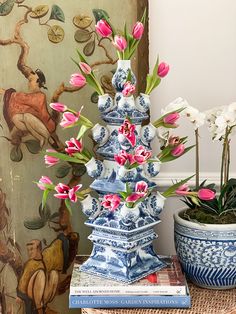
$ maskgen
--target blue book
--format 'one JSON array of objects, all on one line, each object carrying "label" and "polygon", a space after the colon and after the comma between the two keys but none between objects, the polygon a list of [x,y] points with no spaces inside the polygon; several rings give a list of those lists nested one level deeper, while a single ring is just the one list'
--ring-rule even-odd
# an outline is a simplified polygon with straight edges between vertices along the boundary
[{"label": "blue book", "polygon": [[98,296],[70,295],[69,300],[69,306],[71,309],[76,308],[191,308],[191,302],[190,295],[186,294],[185,296],[155,296],[151,295],[147,296],[142,296],[138,295],[134,296],[126,296],[128,295],[120,296],[110,296],[102,295]]}]

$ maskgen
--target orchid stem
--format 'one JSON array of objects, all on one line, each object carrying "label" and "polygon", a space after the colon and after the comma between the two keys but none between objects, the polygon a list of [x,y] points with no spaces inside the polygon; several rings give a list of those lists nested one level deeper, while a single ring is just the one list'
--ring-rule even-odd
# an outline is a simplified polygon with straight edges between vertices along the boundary
[{"label": "orchid stem", "polygon": [[200,175],[200,171],[199,158],[200,160],[199,155],[199,132],[198,127],[195,131],[195,136],[196,148],[195,153],[196,151],[196,166],[195,164],[196,170],[196,188],[198,191],[200,184],[200,178],[199,180]]}]

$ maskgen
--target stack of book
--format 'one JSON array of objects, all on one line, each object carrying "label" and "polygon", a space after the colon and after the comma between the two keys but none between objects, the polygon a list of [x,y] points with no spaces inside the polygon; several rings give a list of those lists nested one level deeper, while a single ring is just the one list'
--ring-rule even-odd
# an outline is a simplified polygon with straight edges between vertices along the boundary
[{"label": "stack of book", "polygon": [[163,269],[140,280],[131,284],[126,284],[108,279],[103,278],[80,271],[80,267],[83,257],[78,257],[74,266],[70,288],[70,308],[189,308],[191,305],[191,301],[187,284],[179,262],[176,256],[161,256],[161,259],[168,265]]}]

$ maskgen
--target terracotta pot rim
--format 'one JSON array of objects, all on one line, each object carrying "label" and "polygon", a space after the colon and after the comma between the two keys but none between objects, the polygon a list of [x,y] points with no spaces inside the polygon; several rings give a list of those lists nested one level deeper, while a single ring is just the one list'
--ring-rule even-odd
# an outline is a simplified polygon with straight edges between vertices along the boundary
[{"label": "terracotta pot rim", "polygon": [[187,210],[182,208],[183,209],[179,209],[175,214],[174,212],[174,221],[180,225],[184,226],[189,228],[202,230],[209,231],[236,231],[236,223],[226,224],[208,224],[193,222],[188,221],[180,217],[179,214],[185,210]]}]

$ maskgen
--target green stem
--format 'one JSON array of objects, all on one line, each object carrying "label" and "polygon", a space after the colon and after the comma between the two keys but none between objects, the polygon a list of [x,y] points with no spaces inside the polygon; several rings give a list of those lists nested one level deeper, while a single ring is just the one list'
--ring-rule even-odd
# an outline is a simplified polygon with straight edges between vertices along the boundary
[{"label": "green stem", "polygon": [[200,184],[200,178],[199,180],[200,175],[200,171],[199,158],[200,160],[199,155],[199,130],[197,129],[195,130],[195,134],[196,150],[195,149],[196,154],[195,158],[196,164],[195,163],[196,170],[195,168],[196,172],[196,188],[198,191]]}]

